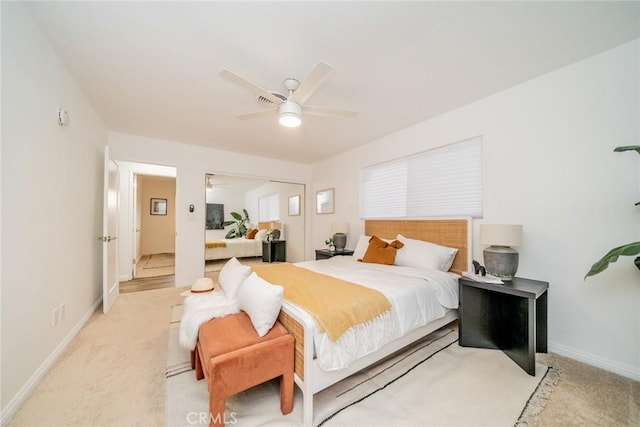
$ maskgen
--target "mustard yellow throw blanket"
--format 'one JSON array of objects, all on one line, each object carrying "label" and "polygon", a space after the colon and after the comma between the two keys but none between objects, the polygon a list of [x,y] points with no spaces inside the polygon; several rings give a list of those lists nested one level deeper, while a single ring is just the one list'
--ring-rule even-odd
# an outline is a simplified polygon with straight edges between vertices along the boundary
[{"label": "mustard yellow throw blanket", "polygon": [[212,248],[218,248],[225,247],[227,246],[225,241],[224,240],[221,240],[217,241],[208,241],[204,244],[207,249]]},{"label": "mustard yellow throw blanket", "polygon": [[262,278],[270,283],[283,286],[285,299],[306,310],[315,320],[320,332],[326,332],[331,341],[335,341],[352,326],[369,321],[391,309],[391,305],[384,295],[375,290],[287,263],[262,266],[254,266],[253,270]]}]

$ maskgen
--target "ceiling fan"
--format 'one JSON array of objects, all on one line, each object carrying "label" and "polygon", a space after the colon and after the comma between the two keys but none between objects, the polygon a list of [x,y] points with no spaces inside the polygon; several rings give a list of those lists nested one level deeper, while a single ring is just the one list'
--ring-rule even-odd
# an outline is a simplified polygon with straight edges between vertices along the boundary
[{"label": "ceiling fan", "polygon": [[217,187],[223,187],[229,185],[229,182],[223,179],[217,178],[215,175],[211,174],[207,174],[206,177],[206,189],[208,190],[212,190]]},{"label": "ceiling fan", "polygon": [[287,96],[274,91],[266,90],[233,72],[224,68],[220,73],[220,76],[254,93],[260,102],[269,104],[269,108],[236,116],[241,119],[245,119],[267,114],[279,113],[279,121],[281,125],[288,127],[296,127],[300,125],[302,114],[311,115],[350,118],[357,117],[357,112],[317,106],[306,105],[306,102],[325,81],[333,70],[332,66],[320,60],[314,67],[308,76],[301,82],[294,78],[287,78],[282,82],[288,92]]}]

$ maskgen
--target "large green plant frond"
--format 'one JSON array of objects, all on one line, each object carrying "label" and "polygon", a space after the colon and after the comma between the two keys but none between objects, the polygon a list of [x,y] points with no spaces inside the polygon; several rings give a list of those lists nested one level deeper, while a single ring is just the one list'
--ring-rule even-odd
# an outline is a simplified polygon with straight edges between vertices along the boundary
[{"label": "large green plant frond", "polygon": [[232,225],[236,225],[236,227],[229,230],[225,237],[227,239],[231,239],[243,237],[247,232],[246,224],[250,221],[248,213],[246,209],[243,209],[244,217],[239,213],[234,211],[229,214],[236,220],[224,221],[223,224],[224,227]]},{"label": "large green plant frond", "polygon": [[585,276],[585,279],[590,276],[595,275],[603,271],[608,267],[610,263],[617,261],[620,256],[635,256],[640,254],[640,242],[634,242],[629,244],[628,244],[612,249],[608,253],[595,263],[594,263],[589,271]]},{"label": "large green plant frond", "polygon": [[614,150],[614,152],[635,151],[639,154],[640,154],[640,146],[636,145],[632,145],[634,146],[624,146],[616,147]]}]

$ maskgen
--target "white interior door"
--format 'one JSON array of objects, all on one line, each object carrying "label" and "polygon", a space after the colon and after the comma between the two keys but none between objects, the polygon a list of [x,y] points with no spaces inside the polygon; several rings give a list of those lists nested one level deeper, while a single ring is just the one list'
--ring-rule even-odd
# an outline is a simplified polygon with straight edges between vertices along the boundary
[{"label": "white interior door", "polygon": [[139,203],[138,184],[138,174],[132,173],[132,183],[131,188],[132,198],[131,202],[132,210],[133,231],[132,264],[132,277],[135,278],[137,274],[137,262],[140,258],[141,238],[141,216]]},{"label": "white interior door", "polygon": [[118,165],[110,158],[109,151],[109,147],[105,145],[104,188],[103,229],[103,235],[101,238],[103,242],[103,312],[107,313],[115,301],[119,294],[119,285],[117,271],[117,261],[118,247],[117,243],[118,219],[119,187],[119,180]]}]

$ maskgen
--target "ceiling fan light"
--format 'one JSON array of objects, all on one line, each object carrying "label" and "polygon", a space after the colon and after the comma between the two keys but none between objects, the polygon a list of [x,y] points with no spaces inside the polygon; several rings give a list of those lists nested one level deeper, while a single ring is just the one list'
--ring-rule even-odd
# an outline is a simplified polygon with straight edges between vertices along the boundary
[{"label": "ceiling fan light", "polygon": [[286,127],[296,127],[300,126],[301,122],[301,109],[300,105],[292,101],[288,101],[281,104],[279,108],[280,115],[279,118],[279,123]]},{"label": "ceiling fan light", "polygon": [[290,127],[291,128],[300,126],[301,122],[301,120],[300,116],[294,113],[282,113],[280,114],[279,123],[282,125],[286,127]]}]

